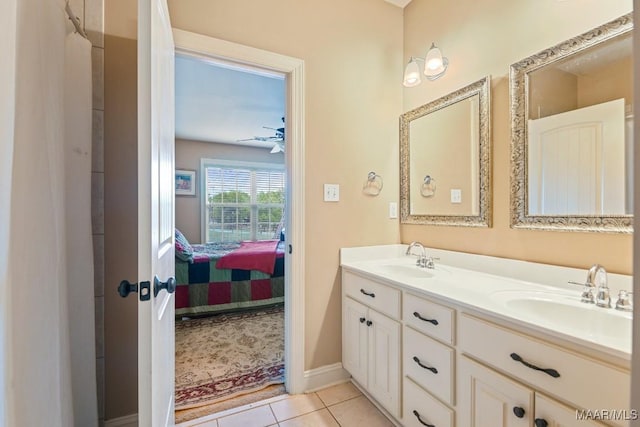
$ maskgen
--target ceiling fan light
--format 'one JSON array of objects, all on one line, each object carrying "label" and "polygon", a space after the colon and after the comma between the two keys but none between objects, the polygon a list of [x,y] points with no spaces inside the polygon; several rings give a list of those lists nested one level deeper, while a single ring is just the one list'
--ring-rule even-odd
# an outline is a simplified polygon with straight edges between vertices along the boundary
[{"label": "ceiling fan light", "polygon": [[412,87],[416,86],[421,83],[421,80],[419,68],[417,61],[412,57],[409,62],[405,68],[403,82],[404,87]]}]

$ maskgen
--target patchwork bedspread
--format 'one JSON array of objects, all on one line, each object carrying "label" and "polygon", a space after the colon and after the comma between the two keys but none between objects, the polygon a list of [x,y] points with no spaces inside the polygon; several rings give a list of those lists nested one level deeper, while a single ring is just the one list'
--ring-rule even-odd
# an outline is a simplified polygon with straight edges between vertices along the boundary
[{"label": "patchwork bedspread", "polygon": [[203,315],[248,308],[272,305],[284,302],[284,258],[283,241],[278,246],[272,275],[255,270],[229,269],[216,269],[216,263],[221,257],[240,247],[240,243],[230,243],[199,245],[193,245],[194,251],[193,263],[182,261],[176,259],[176,274],[177,286],[175,295],[176,301],[176,316]]}]

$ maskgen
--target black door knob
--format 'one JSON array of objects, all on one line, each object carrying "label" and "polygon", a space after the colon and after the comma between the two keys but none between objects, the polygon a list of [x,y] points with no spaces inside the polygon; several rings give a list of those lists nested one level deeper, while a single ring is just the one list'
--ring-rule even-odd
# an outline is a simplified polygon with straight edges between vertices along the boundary
[{"label": "black door knob", "polygon": [[360,323],[364,323],[366,319],[364,317],[360,317],[359,319]]},{"label": "black door knob", "polygon": [[131,284],[128,280],[124,280],[122,281],[121,281],[118,287],[118,292],[121,297],[126,298],[130,293],[134,292],[138,292],[138,284],[136,283]]},{"label": "black door knob", "polygon": [[538,418],[534,420],[535,427],[546,427],[548,426],[548,422],[547,421],[543,419]]},{"label": "black door knob", "polygon": [[169,293],[175,292],[176,288],[176,279],[173,277],[169,277],[166,282],[161,282],[157,276],[154,277],[154,297],[156,297],[163,288]]},{"label": "black door knob", "polygon": [[525,414],[525,409],[521,407],[514,407],[513,410],[514,414],[519,418],[523,418]]},{"label": "black door knob", "polygon": [[373,322],[369,320],[366,322],[367,327],[368,326],[371,326]]}]

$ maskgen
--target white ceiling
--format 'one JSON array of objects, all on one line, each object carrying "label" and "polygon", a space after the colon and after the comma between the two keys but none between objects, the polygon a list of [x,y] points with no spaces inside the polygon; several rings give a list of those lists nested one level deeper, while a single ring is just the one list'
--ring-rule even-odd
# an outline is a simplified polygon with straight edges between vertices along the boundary
[{"label": "white ceiling", "polygon": [[252,141],[237,141],[257,137],[267,137],[275,135],[275,131],[263,127],[279,128],[283,126],[285,99],[285,84],[283,76],[192,57],[177,55],[175,63],[176,77],[175,92],[176,112],[175,129],[176,137],[180,139],[237,144],[269,148],[273,148],[274,142]]}]

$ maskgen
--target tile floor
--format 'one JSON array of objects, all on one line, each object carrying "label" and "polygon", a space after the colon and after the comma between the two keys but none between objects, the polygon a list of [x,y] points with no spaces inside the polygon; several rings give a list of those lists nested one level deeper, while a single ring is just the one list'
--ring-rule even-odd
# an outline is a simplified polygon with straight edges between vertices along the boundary
[{"label": "tile floor", "polygon": [[351,383],[343,383],[312,393],[292,396],[286,395],[280,396],[214,415],[180,424],[176,427],[266,427],[270,426],[293,427],[393,427],[392,423]]}]

